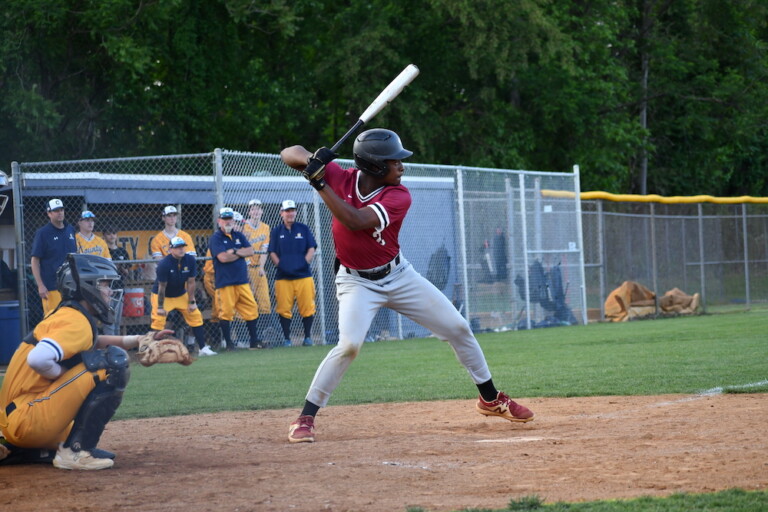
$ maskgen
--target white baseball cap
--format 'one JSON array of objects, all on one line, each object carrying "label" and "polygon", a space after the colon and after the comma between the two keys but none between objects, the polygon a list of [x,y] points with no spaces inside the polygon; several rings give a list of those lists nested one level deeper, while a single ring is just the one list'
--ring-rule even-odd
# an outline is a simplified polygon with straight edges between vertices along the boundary
[{"label": "white baseball cap", "polygon": [[187,246],[187,244],[183,238],[176,236],[171,239],[170,243],[170,247],[173,248]]},{"label": "white baseball cap", "polygon": [[233,215],[234,220],[238,222],[244,221],[243,220],[243,215],[240,213],[236,211],[235,211]]},{"label": "white baseball cap", "polygon": [[178,213],[177,209],[174,206],[170,205],[168,206],[166,206],[163,211],[163,216],[165,216],[169,214],[174,214]]},{"label": "white baseball cap", "polygon": [[296,205],[295,201],[291,200],[284,200],[282,203],[281,207],[281,211],[287,210],[290,209],[296,209]]},{"label": "white baseball cap", "polygon": [[52,211],[65,208],[64,207],[63,202],[59,199],[52,199],[48,202],[47,211]]},{"label": "white baseball cap", "polygon": [[224,207],[220,209],[219,213],[219,217],[223,219],[227,219],[234,218],[235,214],[234,210],[232,208],[228,207]]},{"label": "white baseball cap", "polygon": [[263,204],[261,200],[259,199],[253,199],[249,201],[248,205],[250,206],[257,205],[261,206]]}]

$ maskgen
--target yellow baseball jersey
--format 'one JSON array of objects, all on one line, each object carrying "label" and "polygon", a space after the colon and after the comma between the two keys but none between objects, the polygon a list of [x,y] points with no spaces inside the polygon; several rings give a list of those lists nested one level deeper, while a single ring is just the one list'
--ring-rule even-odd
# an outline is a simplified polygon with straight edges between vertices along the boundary
[{"label": "yellow baseball jersey", "polygon": [[[152,257],[157,258],[165,257],[169,254],[170,238],[166,235],[164,231],[161,231],[154,236],[150,245],[150,250]],[[179,230],[175,236],[181,237],[187,243],[186,252],[195,256],[197,255],[193,241],[190,235],[183,230]]]},{"label": "yellow baseball jersey", "polygon": [[270,227],[261,221],[257,228],[252,227],[248,222],[244,223],[241,231],[245,235],[249,243],[254,248],[255,254],[251,257],[248,260],[249,265],[259,265],[260,257],[261,256],[260,252],[266,252],[268,248],[270,239]]},{"label": "yellow baseball jersey", "polygon": [[269,226],[262,221],[256,229],[246,222],[243,226],[242,231],[255,251],[254,255],[247,259],[250,286],[256,300],[260,314],[269,314],[271,311],[271,303],[268,284],[266,275],[259,275],[260,265],[260,261],[263,256],[258,252],[266,252],[268,249],[271,231]]},{"label": "yellow baseball jersey", "polygon": [[86,239],[79,231],[75,236],[77,247],[77,252],[80,254],[90,254],[112,259],[109,249],[105,241],[100,237],[92,233],[90,239]]},{"label": "yellow baseball jersey", "polygon": [[[68,435],[74,418],[85,399],[95,386],[94,374],[100,380],[106,379],[106,369],[93,373],[88,371],[81,361],[54,380],[43,377],[27,364],[27,356],[34,346],[23,341],[12,357],[0,390],[0,429],[5,438],[11,443],[21,447],[55,449]],[[47,343],[61,353],[61,363],[76,355],[93,347],[94,343],[92,326],[81,312],[69,307],[63,307],[38,323],[33,332],[36,339],[43,343]],[[12,401],[17,408],[6,416],[6,408]]]}]

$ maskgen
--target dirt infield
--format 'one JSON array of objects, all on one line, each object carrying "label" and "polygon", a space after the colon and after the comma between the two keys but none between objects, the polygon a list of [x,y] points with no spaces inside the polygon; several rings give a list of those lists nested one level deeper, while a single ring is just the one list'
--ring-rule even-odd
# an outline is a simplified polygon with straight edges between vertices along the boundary
[{"label": "dirt infield", "polygon": [[737,487],[749,490],[768,489],[768,394],[700,396],[607,397],[521,400],[538,414],[534,423],[514,424],[498,419],[487,419],[474,412],[474,401],[460,401],[329,407],[318,415],[318,443],[293,445],[286,442],[287,427],[297,410],[242,412],[113,422],[108,426],[100,446],[118,453],[113,470],[71,473],[43,465],[0,467],[0,510],[47,511],[336,511],[394,512],[417,506],[435,512],[471,507],[502,508],[511,500],[536,494],[547,502],[667,495],[678,492],[709,492]]}]

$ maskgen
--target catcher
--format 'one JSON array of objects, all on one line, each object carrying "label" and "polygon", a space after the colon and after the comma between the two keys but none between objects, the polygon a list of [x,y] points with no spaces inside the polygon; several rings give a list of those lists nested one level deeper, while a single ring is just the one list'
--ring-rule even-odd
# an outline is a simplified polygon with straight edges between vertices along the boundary
[{"label": "catcher", "polygon": [[57,283],[63,299],[61,304],[38,324],[24,339],[10,361],[0,393],[0,465],[40,462],[52,462],[59,469],[95,470],[113,467],[115,454],[96,448],[102,433],[119,406],[129,378],[129,359],[126,349],[139,348],[139,361],[146,366],[159,362],[177,362],[189,365],[192,361],[186,348],[179,340],[165,339],[172,331],[150,332],[143,336],[98,335],[97,319],[106,324],[114,323],[115,306],[122,298],[123,290],[114,285],[121,278],[113,262],[99,256],[83,254],[68,254],[64,264],[57,270]]}]

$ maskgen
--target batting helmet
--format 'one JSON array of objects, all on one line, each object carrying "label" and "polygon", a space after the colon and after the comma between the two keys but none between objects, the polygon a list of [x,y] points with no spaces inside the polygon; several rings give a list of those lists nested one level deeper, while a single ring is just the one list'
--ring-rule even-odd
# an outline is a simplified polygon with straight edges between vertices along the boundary
[{"label": "batting helmet", "polygon": [[398,135],[390,130],[377,128],[362,132],[355,140],[353,148],[354,159],[358,168],[366,174],[377,177],[384,177],[387,173],[387,167],[386,160],[401,160],[411,156],[412,152],[404,148]]},{"label": "batting helmet", "polygon": [[[122,298],[123,290],[114,286],[121,279],[114,264],[111,260],[95,255],[71,253],[57,271],[57,286],[64,300],[84,300],[92,306],[98,319],[107,324],[114,324],[116,307]],[[109,294],[103,293],[101,289],[104,281],[108,281]]]}]

